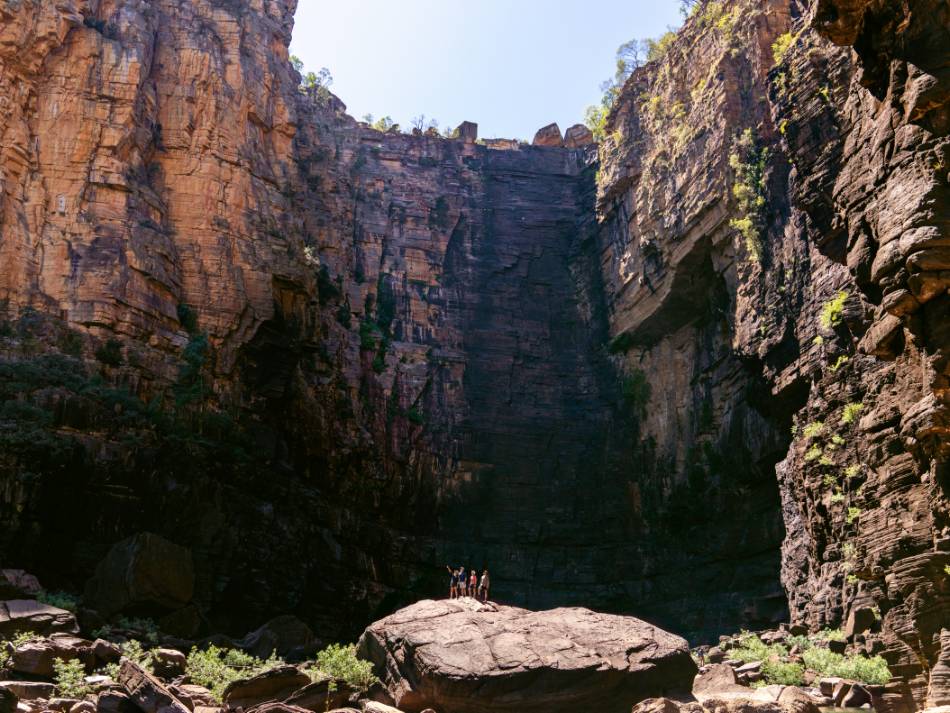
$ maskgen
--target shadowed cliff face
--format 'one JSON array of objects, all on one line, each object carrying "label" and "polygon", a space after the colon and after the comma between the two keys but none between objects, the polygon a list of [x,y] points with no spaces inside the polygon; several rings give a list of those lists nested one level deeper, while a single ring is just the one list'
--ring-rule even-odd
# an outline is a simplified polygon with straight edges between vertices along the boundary
[{"label": "shadowed cliff face", "polygon": [[327,638],[349,636],[382,613],[445,589],[445,565],[492,568],[494,592],[501,600],[537,607],[574,604],[638,614],[697,639],[792,618],[815,628],[840,625],[864,609],[881,615],[856,643],[885,656],[912,687],[889,695],[946,701],[947,530],[947,24],[938,3],[709,2],[693,15],[663,56],[634,73],[619,98],[600,149],[511,146],[504,150],[428,135],[381,134],[353,121],[336,99],[302,92],[286,57],[294,2],[24,2],[0,4],[0,301],[0,517],[0,554],[57,586],[79,587],[112,543],[138,531],[155,531],[193,550],[197,592],[190,612],[145,611],[188,635],[221,628],[241,634],[274,614],[296,612]]}]

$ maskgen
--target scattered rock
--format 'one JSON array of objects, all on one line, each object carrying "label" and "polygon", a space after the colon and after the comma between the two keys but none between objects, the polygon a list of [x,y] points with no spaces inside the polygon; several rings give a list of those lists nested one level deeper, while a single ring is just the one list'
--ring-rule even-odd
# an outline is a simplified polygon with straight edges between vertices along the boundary
[{"label": "scattered rock", "polygon": [[818,704],[813,698],[796,686],[785,686],[778,696],[777,701],[787,713],[819,713]]},{"label": "scattered rock", "polygon": [[34,599],[43,591],[37,578],[23,570],[15,569],[2,569],[0,573],[0,599]]},{"label": "scattered rock", "polygon": [[[329,678],[310,683],[284,699],[287,704],[315,711],[323,711],[327,709],[327,701]],[[330,695],[329,707],[345,706],[355,691],[343,681],[339,680],[336,683],[336,689]]]},{"label": "scattered rock", "polygon": [[841,680],[835,685],[832,697],[836,706],[840,707],[851,689],[852,683],[848,681]]},{"label": "scattered rock", "polygon": [[86,700],[83,700],[76,703],[71,707],[69,709],[69,713],[96,713],[97,709],[96,705],[90,701]]},{"label": "scattered rock", "polygon": [[10,691],[21,701],[41,699],[48,699],[52,697],[54,693],[54,687],[53,683],[26,681],[1,681],[0,688]]},{"label": "scattered rock", "polygon": [[51,678],[54,673],[53,664],[56,659],[71,660],[78,659],[83,661],[88,667],[92,661],[92,651],[88,641],[69,635],[60,634],[47,638],[31,640],[21,644],[14,649],[11,658],[11,668],[20,673],[43,678]]},{"label": "scattered rock", "polygon": [[401,710],[375,701],[368,701],[363,706],[363,713],[404,713]]},{"label": "scattered rock", "polygon": [[705,658],[708,663],[713,664],[724,662],[725,657],[725,653],[718,647],[715,646],[706,651]]},{"label": "scattered rock", "polygon": [[153,661],[153,667],[157,675],[163,678],[171,678],[183,674],[187,665],[187,658],[182,652],[172,649],[159,648],[152,651]]},{"label": "scattered rock", "polygon": [[757,673],[761,671],[762,667],[762,661],[756,661],[754,662],[746,663],[734,670],[737,675],[752,673]]},{"label": "scattered rock", "polygon": [[633,708],[631,713],[680,713],[680,705],[676,702],[668,698],[650,698],[637,703]]},{"label": "scattered rock", "polygon": [[141,533],[115,544],[97,567],[94,575],[86,585],[85,600],[101,614],[109,617],[134,605],[146,605],[159,606],[171,610],[185,607],[192,600],[195,578],[191,551],[152,533]]},{"label": "scattered rock", "polygon": [[868,690],[858,683],[854,683],[843,698],[840,705],[846,708],[858,708],[871,703],[871,695]]},{"label": "scattered rock", "polygon": [[595,142],[593,134],[588,127],[582,124],[575,124],[567,129],[565,133],[564,146],[567,148],[582,148],[594,144]]},{"label": "scattered rock", "polygon": [[602,713],[627,712],[635,702],[672,691],[688,692],[696,672],[685,640],[635,618],[598,614],[585,609],[565,608],[542,612],[479,603],[469,599],[419,602],[368,627],[359,641],[359,655],[373,662],[396,706],[413,712],[428,707],[460,713],[480,713],[485,710],[529,713],[577,707]]},{"label": "scattered rock", "polygon": [[235,681],[226,687],[222,696],[224,706],[229,709],[243,708],[249,709],[269,701],[284,701],[293,694],[311,683],[310,677],[293,666],[279,666],[247,679]]},{"label": "scattered rock", "polygon": [[[267,702],[253,709],[257,713],[314,713],[307,709],[290,705],[282,702]],[[326,710],[325,708],[321,710]]]},{"label": "scattered rock", "polygon": [[836,677],[827,677],[819,679],[818,684],[819,689],[824,696],[833,697],[835,688],[843,679]]},{"label": "scattered rock", "polygon": [[308,625],[296,616],[288,615],[274,618],[256,630],[250,633],[242,640],[236,644],[246,652],[263,659],[267,659],[275,650],[280,657],[286,657],[296,651],[306,651],[312,648],[315,640],[313,632]]},{"label": "scattered rock", "polygon": [[538,130],[533,140],[533,146],[558,147],[563,147],[564,143],[559,127],[555,122]]},{"label": "scattered rock", "polygon": [[108,641],[101,639],[96,639],[91,646],[92,654],[98,662],[105,664],[118,662],[121,658],[122,654],[118,646]]},{"label": "scattered rock", "polygon": [[170,693],[161,682],[133,661],[123,657],[120,664],[118,681],[125,689],[132,701],[145,713],[189,713],[188,708]]},{"label": "scattered rock", "polygon": [[180,684],[177,688],[186,696],[192,700],[196,707],[202,706],[211,707],[217,706],[218,704],[210,690],[202,686],[194,684]]},{"label": "scattered rock", "polygon": [[115,690],[109,690],[99,694],[97,701],[97,709],[98,713],[137,713],[138,709],[128,696],[123,692]]},{"label": "scattered rock", "polygon": [[706,671],[695,678],[692,689],[693,695],[701,701],[708,696],[725,693],[740,694],[744,695],[748,693],[749,689],[739,684],[735,670],[727,664],[712,664]]},{"label": "scattered rock", "polygon": [[19,632],[28,632],[46,636],[55,632],[78,633],[79,629],[75,616],[71,612],[44,604],[38,601],[21,599],[0,602],[0,636],[10,637]]}]

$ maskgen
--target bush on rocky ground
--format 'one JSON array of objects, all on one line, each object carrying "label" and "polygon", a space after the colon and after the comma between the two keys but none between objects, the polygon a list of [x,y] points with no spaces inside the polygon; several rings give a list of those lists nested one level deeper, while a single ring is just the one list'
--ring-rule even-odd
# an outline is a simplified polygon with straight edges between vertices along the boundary
[{"label": "bush on rocky ground", "polygon": [[84,664],[79,659],[64,660],[57,657],[53,663],[54,677],[57,694],[63,698],[80,699],[92,690],[85,680],[86,673]]},{"label": "bush on rocky ground", "polygon": [[200,685],[210,690],[216,700],[220,701],[225,688],[234,681],[251,677],[278,666],[284,665],[284,661],[274,655],[265,660],[250,655],[237,649],[225,649],[212,645],[205,649],[192,648],[187,660],[186,673],[192,683]]},{"label": "bush on rocky ground", "polygon": [[310,670],[311,677],[317,680],[328,677],[342,680],[357,690],[365,690],[378,681],[374,674],[372,663],[357,658],[355,645],[345,645],[333,644],[318,653],[315,666]]},{"label": "bush on rocky ground", "polygon": [[828,641],[845,641],[843,631],[827,629],[809,636],[788,636],[784,643],[766,643],[756,634],[743,631],[729,649],[727,657],[746,663],[761,662],[763,679],[766,684],[802,685],[806,669],[821,677],[838,677],[868,684],[885,684],[891,677],[886,661],[881,656],[869,657],[858,654],[846,655],[830,651],[827,647]]}]

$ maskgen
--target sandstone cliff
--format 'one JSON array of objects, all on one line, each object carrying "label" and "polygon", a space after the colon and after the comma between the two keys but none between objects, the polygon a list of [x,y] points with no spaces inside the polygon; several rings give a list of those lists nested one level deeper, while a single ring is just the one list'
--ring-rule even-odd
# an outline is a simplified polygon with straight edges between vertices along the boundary
[{"label": "sandstone cliff", "polygon": [[349,118],[339,100],[302,90],[286,56],[295,5],[291,0],[0,1],[0,350],[0,516],[0,555],[74,589],[113,543],[137,532],[153,531],[193,550],[196,597],[187,612],[148,611],[174,628],[247,630],[272,614],[294,610],[328,638],[348,634],[417,596],[440,594],[445,564],[490,567],[506,601],[533,606],[573,604],[637,613],[693,637],[766,626],[787,617],[815,628],[871,619],[860,645],[883,651],[919,701],[946,702],[950,546],[948,448],[947,7],[939,2],[705,2],[660,57],[636,72],[624,87],[599,150],[550,146],[494,148],[430,135],[381,134]]}]

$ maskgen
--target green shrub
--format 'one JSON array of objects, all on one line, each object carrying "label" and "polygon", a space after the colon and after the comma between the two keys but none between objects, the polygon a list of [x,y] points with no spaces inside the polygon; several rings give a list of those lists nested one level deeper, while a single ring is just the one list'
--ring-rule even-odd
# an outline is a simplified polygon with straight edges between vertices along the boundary
[{"label": "green shrub", "polygon": [[673,31],[668,31],[660,37],[656,39],[647,39],[647,62],[654,62],[664,57],[671,47],[676,38],[676,33]]},{"label": "green shrub", "polygon": [[628,332],[623,332],[612,339],[608,346],[608,351],[610,354],[625,353],[634,345],[634,337]]},{"label": "green shrub", "polygon": [[770,660],[764,660],[762,667],[762,671],[765,681],[769,684],[794,685],[803,685],[804,681],[804,667],[798,663],[785,662]]},{"label": "green shrub", "polygon": [[120,617],[116,623],[119,628],[126,630],[134,631],[142,634],[146,640],[152,643],[158,643],[160,632],[158,625],[151,618],[136,618]]},{"label": "green shrub", "polygon": [[834,364],[829,367],[831,372],[834,373],[838,371],[841,367],[849,361],[849,357],[845,355],[840,355],[837,359]]},{"label": "green shrub", "polygon": [[806,439],[810,439],[814,438],[820,434],[824,425],[822,421],[815,421],[806,425],[803,430],[803,435]]},{"label": "green shrub", "polygon": [[729,650],[729,657],[748,663],[768,660],[773,657],[780,659],[787,657],[788,651],[782,644],[765,644],[756,634],[748,632],[742,632],[739,637],[738,646]]},{"label": "green shrub", "polygon": [[66,592],[52,592],[42,591],[37,596],[37,600],[50,606],[73,612],[77,611],[79,603],[79,598]]},{"label": "green shrub", "polygon": [[[147,671],[153,673],[153,668],[154,658],[151,651],[146,651],[138,640],[131,639],[119,645],[122,655],[131,660]],[[117,681],[120,667],[119,663],[106,664],[100,671],[102,673]]]},{"label": "green shrub", "polygon": [[758,148],[756,139],[751,129],[745,129],[735,141],[728,161],[734,173],[733,193],[738,211],[738,216],[730,221],[730,226],[742,235],[749,257],[755,261],[760,261],[762,248],[761,235],[764,229],[764,213],[766,206],[766,186],[765,177],[769,154],[767,147]]},{"label": "green shrub", "polygon": [[855,477],[859,474],[861,470],[861,466],[857,464],[852,464],[847,467],[844,472],[845,476],[850,479]]},{"label": "green shrub", "polygon": [[772,45],[773,58],[776,65],[781,64],[786,54],[795,42],[796,36],[789,32],[786,32],[778,37]]},{"label": "green shrub", "polygon": [[853,424],[864,407],[864,404],[859,402],[854,402],[846,404],[842,412],[841,420],[842,424]]},{"label": "green shrub", "polygon": [[818,459],[822,457],[823,452],[820,446],[816,444],[811,446],[805,454],[805,458],[806,462],[811,462]]},{"label": "green shrub", "polygon": [[820,326],[826,330],[830,330],[840,324],[842,319],[843,309],[849,295],[848,291],[840,291],[834,298],[823,304],[819,319]]},{"label": "green shrub", "polygon": [[846,519],[848,524],[854,524],[860,517],[862,513],[861,509],[853,506],[848,508]]},{"label": "green shrub", "polygon": [[333,644],[318,653],[315,667],[311,671],[311,675],[317,678],[329,677],[343,680],[352,687],[361,690],[365,690],[374,684],[377,680],[371,663],[357,658],[355,645],[345,645]]},{"label": "green shrub", "polygon": [[0,639],[0,672],[4,671],[10,663],[11,656],[4,641]]},{"label": "green shrub", "polygon": [[203,686],[211,691],[216,700],[220,701],[225,688],[233,681],[251,677],[285,663],[274,655],[265,661],[235,649],[224,649],[211,645],[206,650],[192,649],[187,660],[186,673],[193,683]]},{"label": "green shrub", "polygon": [[816,647],[803,652],[802,657],[806,668],[813,670],[820,676],[838,677],[855,680],[868,684],[886,684],[890,678],[890,673],[886,661],[880,656],[869,658],[861,656],[846,656],[832,652],[824,648]]},{"label": "green shrub", "polygon": [[950,565],[945,565],[944,568],[944,573],[949,576],[950,576]]},{"label": "green shrub", "polygon": [[116,367],[120,366],[123,362],[121,341],[111,338],[95,350],[95,356],[97,360],[106,365]]},{"label": "green shrub", "polygon": [[645,372],[639,369],[635,369],[623,378],[622,387],[622,391],[625,401],[629,403],[638,413],[642,414],[645,410],[650,400],[652,388],[647,379]]},{"label": "green shrub", "polygon": [[91,687],[86,684],[85,680],[86,672],[83,663],[77,659],[65,661],[60,658],[56,658],[53,663],[55,685],[58,696],[65,698],[81,699],[91,691]]}]

